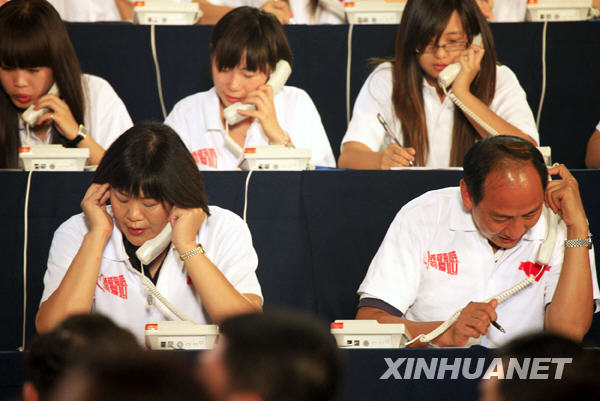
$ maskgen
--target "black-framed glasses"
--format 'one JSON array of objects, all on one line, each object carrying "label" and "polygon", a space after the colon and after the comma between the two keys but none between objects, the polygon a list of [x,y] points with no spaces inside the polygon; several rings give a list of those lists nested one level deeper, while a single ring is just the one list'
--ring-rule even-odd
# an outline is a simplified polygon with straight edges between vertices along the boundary
[{"label": "black-framed glasses", "polygon": [[454,42],[439,46],[434,44],[427,45],[422,51],[416,50],[416,53],[421,54],[429,54],[437,52],[438,49],[442,49],[448,53],[462,51],[466,49],[469,41],[461,41],[459,42]]}]

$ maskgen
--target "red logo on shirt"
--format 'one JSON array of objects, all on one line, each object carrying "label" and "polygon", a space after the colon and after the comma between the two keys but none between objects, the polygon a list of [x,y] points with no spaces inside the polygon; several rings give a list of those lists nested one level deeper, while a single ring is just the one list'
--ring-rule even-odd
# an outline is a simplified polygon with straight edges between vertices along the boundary
[{"label": "red logo on shirt", "polygon": [[128,299],[127,290],[127,283],[125,278],[123,275],[117,276],[107,277],[102,274],[98,277],[97,286],[104,292],[108,292],[123,299]]},{"label": "red logo on shirt", "polygon": [[433,268],[447,273],[451,275],[457,275],[458,271],[458,262],[457,256],[455,251],[449,252],[450,253],[431,254],[428,250],[426,264],[427,268]]},{"label": "red logo on shirt", "polygon": [[518,269],[524,271],[527,276],[532,275],[537,276],[541,269],[545,270],[536,278],[536,281],[539,281],[542,277],[545,271],[549,271],[551,267],[551,266],[546,265],[542,267],[543,266],[538,263],[528,262],[522,262],[519,267]]},{"label": "red logo on shirt", "polygon": [[200,149],[192,152],[192,156],[197,164],[202,164],[213,168],[217,168],[217,155],[215,149],[211,148]]}]

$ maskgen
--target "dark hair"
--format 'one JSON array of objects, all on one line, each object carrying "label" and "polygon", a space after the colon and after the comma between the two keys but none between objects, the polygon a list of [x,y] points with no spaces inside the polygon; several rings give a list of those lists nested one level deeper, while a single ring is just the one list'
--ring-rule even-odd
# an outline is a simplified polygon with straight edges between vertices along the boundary
[{"label": "dark hair", "polygon": [[60,401],[156,401],[208,401],[208,396],[193,375],[193,371],[182,355],[145,351],[146,352],[125,353],[121,355],[95,356],[86,359],[71,368],[60,381],[50,399]]},{"label": "dark hair", "polygon": [[221,18],[212,30],[210,38],[210,53],[211,59],[216,65],[219,71],[236,67],[245,55],[247,69],[251,71],[260,71],[264,73],[268,73],[274,70],[277,62],[282,59],[288,61],[291,66],[293,57],[285,32],[282,26],[274,15],[253,7],[240,7],[234,9]]},{"label": "dark hair", "polygon": [[220,331],[225,339],[224,360],[229,380],[229,391],[233,393],[240,391],[249,391],[257,393],[265,401],[327,401],[335,399],[341,380],[341,365],[340,356],[335,341],[324,325],[321,325],[310,318],[290,312],[268,312],[264,314],[253,314],[239,315],[226,320],[221,324]]},{"label": "dark hair", "polygon": [[165,124],[157,123],[143,123],[134,126],[121,135],[107,150],[96,171],[93,181],[100,184],[109,183],[111,187],[130,196],[137,197],[143,196],[155,199],[161,202],[184,208],[201,208],[209,215],[209,210],[202,176],[189,151],[175,131]]},{"label": "dark hair", "polygon": [[[418,54],[433,40],[437,43],[454,11],[458,13],[470,44],[476,34],[481,34],[485,51],[480,71],[471,84],[471,92],[484,103],[490,105],[495,92],[496,76],[496,55],[491,31],[474,0],[408,0],[401,22],[398,28],[395,46],[395,59],[393,65],[393,85],[392,100],[395,112],[401,123],[404,146],[414,147],[416,151],[416,165],[425,165],[429,154],[429,145],[422,89],[424,74],[418,62]],[[480,136],[461,111],[456,107],[454,114],[450,166],[460,166],[465,153]]]},{"label": "dark hair", "polygon": [[[527,358],[572,358],[571,363],[565,363],[563,372],[557,372],[558,365],[554,363],[549,363],[549,369],[542,372],[549,376],[546,380],[526,379],[513,376],[511,379],[499,380],[498,389],[502,399],[514,401],[549,401],[571,399],[580,401],[600,399],[600,389],[598,361],[600,353],[597,349],[583,349],[580,344],[561,336],[550,333],[535,333],[515,339],[497,350],[496,354],[504,360],[511,358],[517,358],[521,364]],[[557,373],[561,373],[560,379],[556,378]],[[503,361],[504,369],[509,365]]]},{"label": "dark hair", "polygon": [[490,172],[495,169],[504,167],[511,163],[531,163],[537,172],[540,178],[542,187],[545,192],[548,180],[548,171],[544,161],[543,157],[536,147],[526,140],[518,137],[501,135],[488,137],[476,143],[467,153],[464,159],[464,169],[463,178],[476,206],[483,198],[485,181]]},{"label": "dark hair", "polygon": [[36,338],[26,352],[24,360],[27,374],[38,392],[41,400],[46,400],[51,390],[61,375],[72,365],[86,354],[97,352],[103,354],[120,354],[121,352],[141,349],[132,333],[118,326],[107,317],[99,314],[82,314],[70,316],[50,332]]},{"label": "dark hair", "polygon": [[[62,99],[67,103],[76,121],[83,122],[85,105],[83,92],[81,68],[65,26],[59,15],[47,0],[12,0],[0,7],[0,63],[1,67],[18,68],[47,67],[51,68]],[[0,168],[16,168],[18,164],[18,148],[20,144],[18,127],[20,110],[16,108],[0,84]],[[52,142],[64,144],[68,141],[53,128]]]}]

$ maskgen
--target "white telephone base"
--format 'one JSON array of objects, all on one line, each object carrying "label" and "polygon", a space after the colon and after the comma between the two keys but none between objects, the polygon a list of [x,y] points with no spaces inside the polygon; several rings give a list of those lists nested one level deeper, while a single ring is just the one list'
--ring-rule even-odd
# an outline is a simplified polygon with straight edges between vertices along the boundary
[{"label": "white telephone base", "polygon": [[199,7],[198,3],[194,2],[184,3],[177,3],[170,1],[160,1],[147,0],[143,1],[138,1],[134,2],[134,23],[144,25],[194,25],[203,14]]},{"label": "white telephone base", "polygon": [[175,349],[194,350],[199,350],[212,349],[215,345],[219,330],[217,325],[203,325],[188,321],[161,321],[155,322],[147,323],[145,327],[145,335],[147,347],[152,350],[171,350]]},{"label": "white telephone base", "polygon": [[272,145],[268,146],[260,146],[244,149],[243,159],[240,163],[241,170],[306,170],[309,166],[309,161],[312,155],[312,149],[303,149],[289,148],[282,145]]},{"label": "white telephone base", "polygon": [[592,0],[529,0],[527,7],[526,20],[535,22],[554,21],[578,21],[591,19],[594,15],[592,7]]},{"label": "white telephone base", "polygon": [[83,171],[85,166],[86,161],[89,157],[89,148],[66,148],[58,144],[51,145],[44,145],[22,146],[19,150],[19,157],[23,163],[25,171]]},{"label": "white telephone base", "polygon": [[400,323],[394,324],[382,324],[374,320],[335,320],[331,325],[330,331],[336,340],[338,347],[343,348],[404,348],[407,341],[410,341],[410,336],[406,330],[405,325]]},{"label": "white telephone base", "polygon": [[399,24],[405,7],[405,2],[390,0],[323,0],[321,3],[328,9],[342,17],[346,17],[348,24]]}]

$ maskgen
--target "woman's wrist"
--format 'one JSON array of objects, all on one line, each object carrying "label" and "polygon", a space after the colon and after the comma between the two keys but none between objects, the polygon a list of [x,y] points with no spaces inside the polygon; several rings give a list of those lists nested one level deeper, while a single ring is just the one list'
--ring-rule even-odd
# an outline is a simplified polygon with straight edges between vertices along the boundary
[{"label": "woman's wrist", "polygon": [[91,230],[86,233],[85,237],[88,238],[93,241],[99,241],[105,244],[108,243],[109,240],[112,234],[112,228],[110,229],[97,228]]},{"label": "woman's wrist", "polygon": [[194,247],[190,249],[190,250],[183,253],[180,253],[180,259],[185,262],[187,260],[199,254],[204,254],[206,253],[203,247],[200,243],[196,243]]},{"label": "woman's wrist", "polygon": [[196,241],[191,242],[187,241],[184,243],[180,244],[174,243],[175,248],[176,248],[179,255],[183,255],[190,252],[198,247],[198,243],[194,242]]},{"label": "woman's wrist", "polygon": [[282,130],[281,131],[281,136],[279,136],[279,139],[272,139],[268,142],[272,145],[282,145],[286,147],[294,147],[294,146],[289,135],[286,131]]}]

